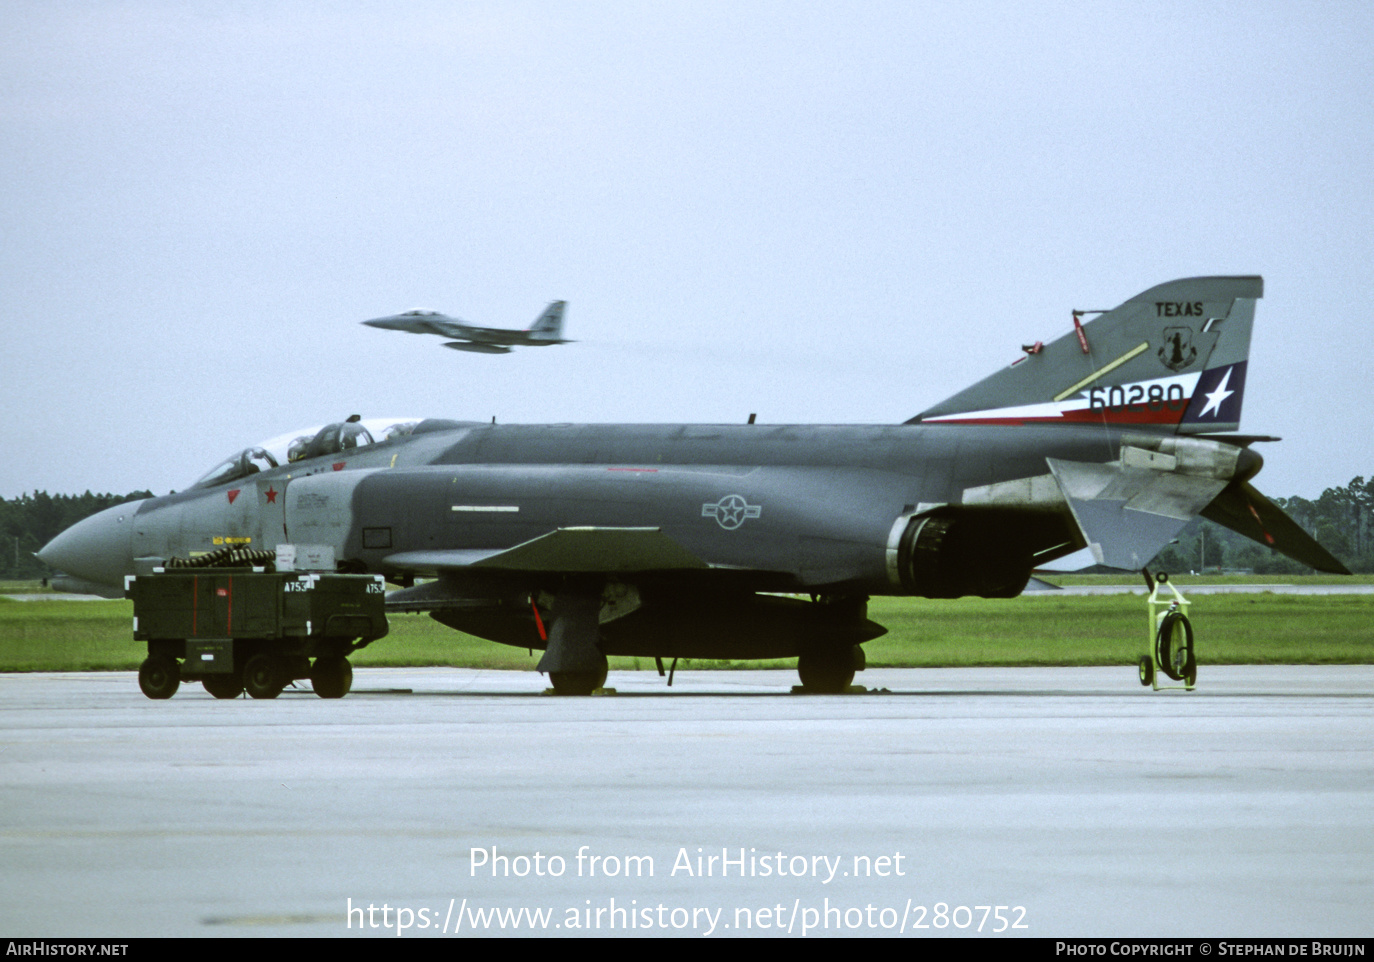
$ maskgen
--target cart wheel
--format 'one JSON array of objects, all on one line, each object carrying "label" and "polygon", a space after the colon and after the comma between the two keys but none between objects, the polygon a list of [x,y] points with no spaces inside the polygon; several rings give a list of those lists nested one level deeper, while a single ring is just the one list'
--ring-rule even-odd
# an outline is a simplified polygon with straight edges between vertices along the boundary
[{"label": "cart wheel", "polygon": [[1152,658],[1147,655],[1140,658],[1138,666],[1140,685],[1148,687],[1153,683],[1154,675],[1154,666]]},{"label": "cart wheel", "polygon": [[1196,684],[1197,670],[1197,664],[1191,646],[1188,649],[1182,672],[1186,687],[1190,690],[1194,688]]},{"label": "cart wheel", "polygon": [[141,663],[138,676],[140,689],[150,699],[168,699],[178,690],[180,682],[179,665],[175,660],[160,656],[150,656]]},{"label": "cart wheel", "polygon": [[343,698],[351,689],[353,675],[351,665],[346,657],[317,657],[310,671],[310,678],[313,690],[322,698]]},{"label": "cart wheel", "polygon": [[270,655],[259,654],[249,660],[244,671],[244,686],[249,695],[256,699],[275,699],[281,692],[285,685],[274,659]]},{"label": "cart wheel", "polygon": [[1156,639],[1155,659],[1161,670],[1170,678],[1177,681],[1183,680],[1186,674],[1186,665],[1192,657],[1193,641],[1193,632],[1190,622],[1181,611],[1172,610],[1165,614],[1160,624]]},{"label": "cart wheel", "polygon": [[202,683],[206,691],[218,699],[230,699],[237,698],[244,690],[243,681],[234,673],[203,677]]}]

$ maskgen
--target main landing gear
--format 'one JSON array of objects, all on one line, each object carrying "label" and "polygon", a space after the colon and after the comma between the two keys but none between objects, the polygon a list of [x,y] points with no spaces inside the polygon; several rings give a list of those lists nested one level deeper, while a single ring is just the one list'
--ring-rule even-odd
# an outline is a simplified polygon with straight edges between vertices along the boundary
[{"label": "main landing gear", "polygon": [[554,693],[561,695],[589,695],[599,689],[603,689],[609,670],[604,667],[599,670],[567,672],[549,672],[549,676]]},{"label": "main landing gear", "polygon": [[548,673],[554,693],[560,695],[589,695],[604,686],[608,671],[607,658],[600,648],[599,614],[602,601],[600,592],[585,588],[567,591],[555,595],[552,604],[552,623],[548,633],[546,649],[535,670]]},{"label": "main landing gear", "polygon": [[852,684],[856,671],[863,670],[866,660],[863,648],[859,645],[846,646],[818,647],[803,651],[798,660],[797,670],[801,683],[801,692],[811,694],[838,694],[847,692]]},{"label": "main landing gear", "polygon": [[[550,676],[552,694],[585,696],[603,690],[607,675],[606,653],[650,657],[671,686],[678,659],[714,659],[798,657],[799,692],[833,694],[851,692],[855,674],[867,665],[861,643],[884,633],[884,628],[867,620],[867,596],[852,595],[814,596],[809,603],[800,599],[737,593],[714,596],[708,605],[698,598],[668,594],[643,603],[635,590],[589,579],[560,585],[555,593],[543,593],[533,599],[533,625],[545,646],[535,670]],[[443,622],[466,631],[461,619]],[[664,660],[671,658],[675,668],[665,671]]]}]

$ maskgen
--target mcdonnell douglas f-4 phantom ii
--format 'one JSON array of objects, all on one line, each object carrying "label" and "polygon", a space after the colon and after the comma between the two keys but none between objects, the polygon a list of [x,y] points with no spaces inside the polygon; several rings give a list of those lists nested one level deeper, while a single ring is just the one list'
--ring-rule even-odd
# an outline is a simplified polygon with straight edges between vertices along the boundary
[{"label": "mcdonnell douglas f-4 phantom ii", "polygon": [[901,424],[881,426],[647,425],[502,425],[446,420],[340,422],[299,438],[290,460],[259,446],[233,456],[187,491],[110,508],[72,527],[39,552],[42,559],[80,577],[115,585],[138,567],[212,550],[217,538],[270,549],[283,542],[330,546],[342,570],[381,573],[407,587],[388,596],[389,608],[426,612],[447,626],[507,645],[543,649],[538,667],[560,692],[588,692],[604,682],[608,655],[741,659],[795,656],[805,689],[844,690],[862,664],[862,644],[885,631],[866,617],[870,595],[1015,597],[1033,568],[1087,546],[1104,565],[1139,570],[1198,514],[1322,571],[1345,572],[1345,567],[1249,483],[1263,463],[1251,444],[1268,438],[1227,433],[1238,431],[1259,277],[1207,277],[1174,281],[1150,289],[1048,344],[1030,346],[1015,363]]},{"label": "mcdonnell douglas f-4 phantom ii", "polygon": [[445,347],[468,352],[495,354],[509,354],[512,346],[543,346],[572,343],[561,336],[566,301],[553,301],[527,330],[476,327],[456,318],[435,311],[415,310],[401,314],[367,320],[362,324],[388,330],[396,330],[422,334],[436,334],[442,337],[455,339],[444,343]]}]

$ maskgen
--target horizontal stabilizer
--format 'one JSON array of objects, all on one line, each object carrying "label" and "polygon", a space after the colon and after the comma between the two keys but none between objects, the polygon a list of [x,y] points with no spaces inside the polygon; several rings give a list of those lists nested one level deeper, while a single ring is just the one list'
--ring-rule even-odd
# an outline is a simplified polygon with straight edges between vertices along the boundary
[{"label": "horizontal stabilizer", "polygon": [[519,572],[616,573],[693,569],[708,569],[707,564],[656,528],[569,527],[561,529],[504,550],[403,552],[385,558],[387,566],[412,570],[439,570],[463,568]]},{"label": "horizontal stabilizer", "polygon": [[1095,464],[1046,459],[1097,562],[1130,571],[1144,567],[1161,549],[1227,485],[1223,480],[1124,466],[1119,463]]},{"label": "horizontal stabilizer", "polygon": [[1323,572],[1349,575],[1350,571],[1276,505],[1248,483],[1243,482],[1230,484],[1201,514],[1206,518],[1263,545],[1271,547],[1289,557]]}]

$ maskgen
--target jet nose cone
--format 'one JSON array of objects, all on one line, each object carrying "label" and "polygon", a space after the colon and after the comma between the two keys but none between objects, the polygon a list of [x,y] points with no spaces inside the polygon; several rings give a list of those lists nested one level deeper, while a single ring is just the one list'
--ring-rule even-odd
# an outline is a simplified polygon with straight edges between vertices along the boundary
[{"label": "jet nose cone", "polygon": [[438,316],[432,312],[412,312],[408,314],[398,314],[375,318],[363,321],[364,325],[382,329],[407,331],[418,328],[423,329],[425,321]]},{"label": "jet nose cone", "polygon": [[133,574],[132,549],[134,517],[142,501],[117,505],[83,520],[60,534],[36,553],[44,562],[68,574],[103,584],[120,587],[126,574]]}]

